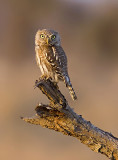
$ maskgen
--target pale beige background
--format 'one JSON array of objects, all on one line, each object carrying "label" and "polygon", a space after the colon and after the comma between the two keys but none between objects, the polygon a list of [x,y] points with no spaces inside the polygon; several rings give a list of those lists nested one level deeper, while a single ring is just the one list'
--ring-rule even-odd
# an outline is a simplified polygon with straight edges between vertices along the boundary
[{"label": "pale beige background", "polygon": [[48,103],[47,98],[37,89],[33,89],[34,82],[40,75],[40,71],[35,62],[34,39],[35,34],[38,28],[51,28],[59,31],[62,39],[62,45],[68,57],[69,72],[73,86],[78,96],[78,102],[73,102],[64,84],[60,83],[59,86],[71,105],[77,113],[82,115],[85,119],[90,121],[95,125],[113,134],[118,137],[118,6],[116,2],[109,3],[109,1],[98,3],[98,1],[84,2],[85,3],[80,2],[76,4],[74,2],[51,0],[20,0],[0,0],[0,127],[0,160],[30,160],[34,159],[47,160],[66,160],[64,159],[73,160],[107,160],[105,156],[95,153],[82,144],[76,139],[72,137],[68,137],[56,132],[37,126],[28,124],[21,120],[19,116],[31,116],[35,113],[34,109],[38,102]]}]

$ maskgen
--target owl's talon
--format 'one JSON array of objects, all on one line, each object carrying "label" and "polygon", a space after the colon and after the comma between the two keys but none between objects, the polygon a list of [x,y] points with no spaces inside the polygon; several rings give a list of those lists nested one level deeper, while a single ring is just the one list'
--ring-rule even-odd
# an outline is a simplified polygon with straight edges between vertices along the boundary
[{"label": "owl's talon", "polygon": [[38,79],[40,80],[41,79],[46,79],[48,78],[44,75],[40,75],[42,76]]}]

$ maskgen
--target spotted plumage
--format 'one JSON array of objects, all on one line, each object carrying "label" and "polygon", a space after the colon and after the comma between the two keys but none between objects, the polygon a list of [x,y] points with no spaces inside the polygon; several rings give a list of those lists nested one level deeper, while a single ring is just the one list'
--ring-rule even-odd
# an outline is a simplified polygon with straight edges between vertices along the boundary
[{"label": "spotted plumage", "polygon": [[39,65],[42,75],[48,78],[51,78],[54,82],[58,82],[59,80],[64,82],[69,90],[71,96],[73,100],[77,99],[76,95],[73,88],[72,87],[68,73],[67,62],[67,58],[65,53],[62,47],[61,46],[60,38],[59,33],[53,30],[48,29],[44,29],[42,30],[38,30],[35,37],[35,47],[37,64]]}]

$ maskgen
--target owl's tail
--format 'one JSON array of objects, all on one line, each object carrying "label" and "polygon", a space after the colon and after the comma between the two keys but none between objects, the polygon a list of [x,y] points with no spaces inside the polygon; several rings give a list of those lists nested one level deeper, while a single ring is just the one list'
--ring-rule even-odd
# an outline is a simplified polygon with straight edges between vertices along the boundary
[{"label": "owl's tail", "polygon": [[70,95],[73,100],[76,100],[77,98],[77,97],[71,83],[69,77],[67,76],[65,76],[65,82],[66,86],[69,90]]}]

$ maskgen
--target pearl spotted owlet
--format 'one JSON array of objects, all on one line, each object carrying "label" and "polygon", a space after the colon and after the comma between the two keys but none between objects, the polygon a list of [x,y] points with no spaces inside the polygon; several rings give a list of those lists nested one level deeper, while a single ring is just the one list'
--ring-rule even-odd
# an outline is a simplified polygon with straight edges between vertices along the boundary
[{"label": "pearl spotted owlet", "polygon": [[62,47],[61,46],[60,37],[58,33],[58,32],[55,31],[50,29],[45,29],[41,30],[38,30],[35,37],[35,47],[37,64],[39,65],[41,71],[43,76],[49,78],[53,79],[51,80],[57,83],[59,81],[64,81],[64,82],[69,90],[69,92],[73,100],[76,100],[77,98],[77,97],[72,86],[68,73],[67,62],[67,58],[65,53]]}]

